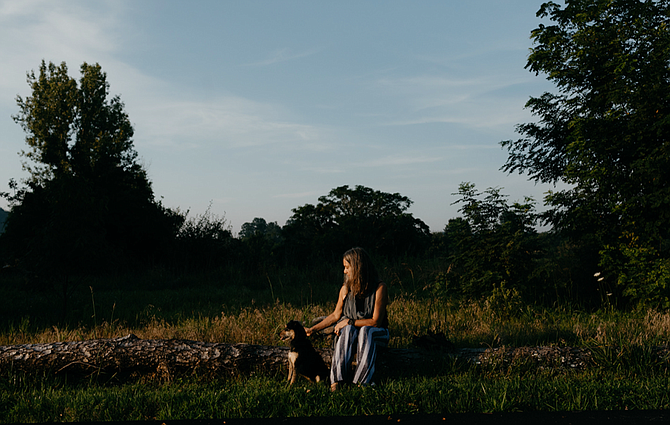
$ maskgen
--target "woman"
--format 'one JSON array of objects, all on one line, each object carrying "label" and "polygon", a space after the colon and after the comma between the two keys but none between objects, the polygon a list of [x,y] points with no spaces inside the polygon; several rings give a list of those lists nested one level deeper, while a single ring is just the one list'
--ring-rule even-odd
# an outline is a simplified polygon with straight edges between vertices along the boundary
[{"label": "woman", "polygon": [[336,390],[347,380],[350,372],[352,355],[355,349],[357,356],[357,366],[352,383],[366,385],[371,384],[375,368],[376,351],[378,345],[385,346],[389,341],[387,310],[388,297],[386,285],[380,280],[368,254],[361,248],[353,248],[343,255],[344,283],[340,290],[335,310],[321,322],[306,330],[308,334],[324,329],[336,323],[335,328],[336,339],[330,375],[332,392]]}]

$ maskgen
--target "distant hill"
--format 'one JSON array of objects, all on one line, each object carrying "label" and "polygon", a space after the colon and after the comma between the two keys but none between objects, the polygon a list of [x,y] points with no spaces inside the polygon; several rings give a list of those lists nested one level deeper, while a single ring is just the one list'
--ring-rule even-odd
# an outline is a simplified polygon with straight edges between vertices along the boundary
[{"label": "distant hill", "polygon": [[8,215],[8,212],[1,208],[0,209],[0,233],[2,233],[4,229],[4,224],[5,220]]}]

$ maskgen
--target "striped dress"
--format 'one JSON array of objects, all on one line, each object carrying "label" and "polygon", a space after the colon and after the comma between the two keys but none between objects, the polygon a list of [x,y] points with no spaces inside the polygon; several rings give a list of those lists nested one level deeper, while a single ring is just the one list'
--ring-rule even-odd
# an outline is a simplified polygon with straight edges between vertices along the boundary
[{"label": "striped dress", "polygon": [[[364,326],[359,328],[349,325],[342,328],[335,342],[331,368],[331,383],[351,381],[356,384],[367,385],[373,383],[373,377],[375,370],[375,363],[378,346],[387,346],[389,341],[388,321],[386,317],[381,327]],[[348,292],[344,301],[343,310],[343,317],[339,320],[360,319],[368,319],[373,317],[376,295],[376,291],[358,300],[353,293]],[[350,379],[352,370],[351,362],[353,353],[356,353],[357,365],[352,379]]]}]

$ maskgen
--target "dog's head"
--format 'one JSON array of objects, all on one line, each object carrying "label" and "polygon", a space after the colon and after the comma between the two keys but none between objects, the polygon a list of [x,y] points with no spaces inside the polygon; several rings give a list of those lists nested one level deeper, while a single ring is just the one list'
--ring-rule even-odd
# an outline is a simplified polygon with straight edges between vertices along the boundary
[{"label": "dog's head", "polygon": [[285,328],[280,332],[280,339],[283,341],[291,341],[302,338],[306,338],[306,333],[304,328],[300,322],[294,320],[287,323]]}]

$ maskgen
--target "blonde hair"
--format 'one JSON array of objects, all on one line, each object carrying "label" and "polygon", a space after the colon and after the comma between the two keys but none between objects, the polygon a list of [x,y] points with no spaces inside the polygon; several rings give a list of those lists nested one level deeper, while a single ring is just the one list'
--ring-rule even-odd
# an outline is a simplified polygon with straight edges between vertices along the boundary
[{"label": "blonde hair", "polygon": [[350,264],[350,273],[345,278],[345,285],[355,296],[360,297],[368,294],[376,290],[379,282],[379,277],[370,257],[365,250],[359,247],[355,247],[345,252],[343,258]]}]

